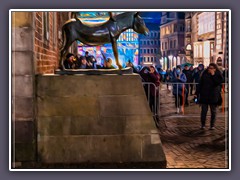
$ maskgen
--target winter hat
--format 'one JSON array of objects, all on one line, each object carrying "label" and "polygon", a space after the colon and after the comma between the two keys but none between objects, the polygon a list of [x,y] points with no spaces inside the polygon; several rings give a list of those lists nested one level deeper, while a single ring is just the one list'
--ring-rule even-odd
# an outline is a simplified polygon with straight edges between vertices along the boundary
[{"label": "winter hat", "polygon": [[72,56],[74,56],[74,54],[70,53],[69,52],[66,56],[67,59],[71,57]]},{"label": "winter hat", "polygon": [[199,64],[198,67],[202,67],[200,68],[204,69],[204,65],[203,64]]}]

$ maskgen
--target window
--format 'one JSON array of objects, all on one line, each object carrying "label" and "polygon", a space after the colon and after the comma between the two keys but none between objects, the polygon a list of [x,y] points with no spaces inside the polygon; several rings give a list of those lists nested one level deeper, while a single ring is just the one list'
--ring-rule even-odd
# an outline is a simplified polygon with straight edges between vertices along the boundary
[{"label": "window", "polygon": [[173,47],[176,48],[176,40],[174,40],[174,44]]},{"label": "window", "polygon": [[44,14],[44,24],[43,22],[44,28],[43,27],[44,30],[44,36],[45,40],[49,40],[49,12],[43,12]]},{"label": "window", "polygon": [[199,45],[199,50],[198,57],[202,57],[202,54],[203,50],[202,45]]},{"label": "window", "polygon": [[57,30],[56,26],[57,28],[57,12],[53,12],[53,42],[54,48],[57,43],[57,34],[58,34]]},{"label": "window", "polygon": [[186,50],[191,51],[192,49],[191,44],[189,44],[186,46]]},{"label": "window", "polygon": [[167,42],[165,42],[165,49],[167,49]]},{"label": "window", "polygon": [[170,49],[172,49],[172,39],[170,42]]}]

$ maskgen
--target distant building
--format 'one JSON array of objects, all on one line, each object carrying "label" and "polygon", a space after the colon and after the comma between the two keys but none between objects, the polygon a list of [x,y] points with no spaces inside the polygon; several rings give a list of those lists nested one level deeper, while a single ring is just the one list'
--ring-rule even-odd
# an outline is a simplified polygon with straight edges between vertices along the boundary
[{"label": "distant building", "polygon": [[146,13],[142,13],[141,16],[144,20],[146,25],[149,30],[149,35],[146,36],[141,34],[139,36],[139,58],[140,56],[139,64],[144,66],[149,65],[159,66],[160,64],[160,59],[161,55],[160,48],[160,30],[159,26],[160,24],[161,12],[144,12]]},{"label": "distant building", "polygon": [[185,18],[186,27],[185,36],[185,44],[186,58],[196,66],[201,63],[207,66],[208,64],[213,62],[218,64],[220,66],[224,67],[228,62],[228,12],[187,12]]},{"label": "distant building", "polygon": [[184,41],[185,29],[185,13],[181,12],[162,12],[161,22],[160,29],[160,33],[161,49],[162,59],[161,57],[160,62],[162,65],[163,69],[177,67],[175,66],[186,62]]}]

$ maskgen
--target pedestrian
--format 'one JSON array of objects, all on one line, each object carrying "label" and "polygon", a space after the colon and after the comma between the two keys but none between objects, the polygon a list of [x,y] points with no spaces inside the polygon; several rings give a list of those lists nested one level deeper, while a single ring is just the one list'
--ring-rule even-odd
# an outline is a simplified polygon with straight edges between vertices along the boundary
[{"label": "pedestrian", "polygon": [[97,65],[95,64],[97,64],[97,60],[96,59],[93,55],[89,55],[89,53],[87,50],[85,53],[85,57],[87,61],[87,62],[92,69],[97,69]]},{"label": "pedestrian", "polygon": [[66,58],[63,63],[66,70],[67,69],[73,69],[77,68],[76,62],[78,61],[74,61],[74,57],[75,59],[74,54],[70,53],[69,52],[66,56]]},{"label": "pedestrian", "polygon": [[191,84],[193,82],[193,78],[192,73],[189,69],[189,66],[187,65],[185,65],[183,71],[182,71],[185,75],[187,79],[186,83],[189,83],[185,85],[186,88],[188,92],[186,94],[185,105],[188,106],[189,105],[188,100],[190,86],[190,82]]},{"label": "pedestrian", "polygon": [[127,61],[126,67],[129,67],[133,69],[133,73],[138,73],[137,69],[136,68],[133,63],[129,60],[128,59],[128,63]]},{"label": "pedestrian", "polygon": [[177,66],[174,70],[173,75],[173,80],[172,78],[173,86],[173,94],[175,98],[175,107],[177,108],[177,112],[175,113],[183,112],[183,108],[185,104],[185,98],[187,91],[186,87],[185,89],[185,84],[184,84],[187,80],[187,79],[184,73],[182,73],[181,66]]},{"label": "pedestrian", "polygon": [[81,61],[80,66],[79,68],[82,69],[92,69],[92,67],[87,61],[85,56],[81,56],[80,59],[80,63]]},{"label": "pedestrian", "polygon": [[[158,110],[159,90],[160,80],[160,76],[158,72],[156,70],[154,66],[151,66],[149,67],[146,66],[142,68],[139,73],[142,78],[144,82],[149,82],[154,84],[150,84],[150,92],[148,92],[148,87],[146,88],[145,89],[146,94],[149,101],[149,105],[151,109],[154,114],[157,114]],[[148,93],[151,96],[149,97],[148,98]],[[156,105],[155,103],[156,101]]]},{"label": "pedestrian", "polygon": [[164,82],[165,81],[167,85],[167,90],[170,91],[169,88],[169,82],[171,82],[172,81],[173,73],[171,69],[169,67],[166,71],[165,78]]},{"label": "pedestrian", "polygon": [[208,129],[212,130],[215,128],[215,124],[217,112],[217,106],[221,104],[222,103],[221,92],[221,83],[223,83],[223,77],[218,67],[215,63],[210,63],[207,69],[203,71],[202,75],[200,77],[199,85],[197,89],[197,94],[199,98],[199,103],[201,107],[201,129],[205,129],[206,121],[206,117],[208,110],[208,106],[210,106],[211,114],[210,128]]},{"label": "pedestrian", "polygon": [[[201,75],[204,70],[204,65],[203,64],[199,64],[197,68],[194,69],[193,78],[196,85],[195,87],[195,91],[198,87],[198,86],[200,78]],[[194,94],[196,95],[196,90]]]},{"label": "pedestrian", "polygon": [[191,82],[190,87],[190,94],[192,97],[193,93],[193,86],[194,88],[193,84],[194,80],[193,76],[194,74],[194,70],[193,66],[190,66],[189,70],[191,73],[191,75],[190,84]]},{"label": "pedestrian", "polygon": [[152,83],[144,87],[145,88],[145,92],[147,96],[150,108],[154,116],[154,119],[156,127],[159,128],[159,118],[158,114],[159,102],[159,93],[160,77],[159,73],[157,71],[154,66],[146,67],[146,66],[142,68],[139,73],[142,78],[142,81]]}]

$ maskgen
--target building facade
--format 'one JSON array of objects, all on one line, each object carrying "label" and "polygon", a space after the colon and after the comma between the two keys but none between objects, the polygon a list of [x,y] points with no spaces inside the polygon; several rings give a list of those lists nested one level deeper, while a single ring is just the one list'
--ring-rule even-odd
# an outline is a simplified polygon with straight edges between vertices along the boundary
[{"label": "building facade", "polygon": [[228,62],[228,12],[188,12],[185,16],[186,29],[185,32],[185,44],[186,58],[196,66],[199,64],[204,64],[206,67],[210,63],[217,63],[221,67],[225,67]]},{"label": "building facade", "polygon": [[183,12],[163,12],[161,18],[160,33],[161,51],[162,57],[160,61],[161,64],[164,70],[175,67],[178,65],[186,62],[185,53],[184,39],[185,33],[185,17]]},{"label": "building facade", "polygon": [[12,139],[12,158],[11,158],[14,168],[22,163],[28,163],[36,161],[37,136],[36,131],[37,124],[36,119],[35,105],[36,103],[36,88],[35,76],[47,73],[52,73],[59,68],[59,50],[62,44],[61,35],[61,28],[64,23],[69,17],[69,13],[65,12],[11,12],[11,51],[12,57],[11,62],[12,66],[12,82],[11,97],[12,109],[11,113],[12,127],[11,135]]},{"label": "building facade", "polygon": [[152,65],[156,66],[160,65],[159,58],[160,60],[160,39],[159,26],[158,24],[154,24],[146,23],[146,25],[149,29],[149,35],[145,36],[146,35],[139,35],[139,43],[140,59],[139,64],[143,66],[147,66]]}]

